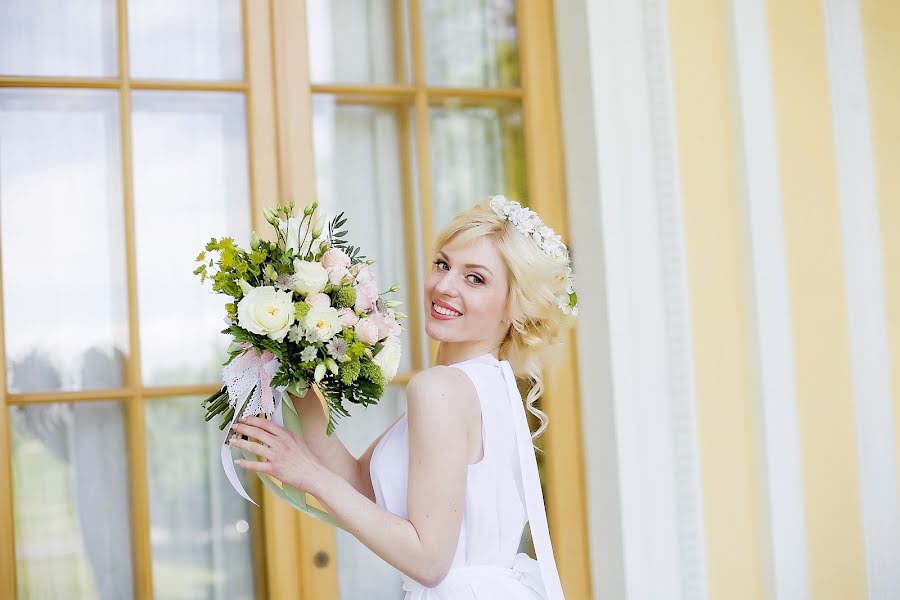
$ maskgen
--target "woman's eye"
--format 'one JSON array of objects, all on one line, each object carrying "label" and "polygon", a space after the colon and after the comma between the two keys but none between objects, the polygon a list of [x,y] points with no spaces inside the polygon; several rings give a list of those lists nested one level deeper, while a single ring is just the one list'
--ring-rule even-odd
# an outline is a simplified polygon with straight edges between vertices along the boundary
[{"label": "woman's eye", "polygon": [[471,274],[470,276],[475,278],[476,281],[474,282],[479,284],[483,283],[483,280],[477,275]]},{"label": "woman's eye", "polygon": [[[479,284],[483,284],[484,280],[479,276],[475,274],[468,275],[473,278],[475,283]],[[446,262],[440,259],[433,260],[433,264],[438,266],[447,264]]]}]

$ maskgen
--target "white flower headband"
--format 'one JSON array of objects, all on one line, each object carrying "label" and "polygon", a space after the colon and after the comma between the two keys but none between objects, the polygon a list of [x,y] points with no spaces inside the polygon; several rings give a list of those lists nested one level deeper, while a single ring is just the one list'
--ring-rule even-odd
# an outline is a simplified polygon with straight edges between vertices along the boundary
[{"label": "white flower headband", "polygon": [[[504,195],[496,195],[490,198],[490,207],[496,214],[505,218],[514,224],[518,230],[535,241],[542,251],[550,256],[558,258],[568,258],[568,250],[560,236],[542,222],[538,215],[533,210],[521,206],[519,202],[506,199]],[[567,270],[568,280],[565,293],[557,295],[557,303],[560,310],[566,314],[578,315],[578,310],[572,268],[568,265]]]}]

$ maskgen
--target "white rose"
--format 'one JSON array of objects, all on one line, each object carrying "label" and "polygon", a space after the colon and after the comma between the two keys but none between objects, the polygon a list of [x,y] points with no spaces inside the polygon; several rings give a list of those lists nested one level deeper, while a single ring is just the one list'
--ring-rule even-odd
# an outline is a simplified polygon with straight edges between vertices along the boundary
[{"label": "white rose", "polygon": [[371,360],[382,370],[385,380],[387,384],[397,373],[398,368],[402,352],[400,340],[399,336],[391,335],[386,339],[382,348],[376,356]]},{"label": "white rose", "polygon": [[253,333],[265,335],[274,340],[282,342],[294,320],[294,308],[291,293],[276,290],[273,286],[262,286],[249,289],[238,303],[237,309],[238,315],[238,322],[241,327]]},{"label": "white rose", "polygon": [[323,307],[312,307],[305,316],[305,324],[307,335],[312,341],[319,341],[323,342],[328,340],[341,331],[343,327],[338,315],[338,311],[333,307]]},{"label": "white rose", "polygon": [[305,261],[298,258],[294,260],[294,269],[293,288],[296,292],[306,295],[321,292],[326,284],[329,280],[327,271],[318,261]]}]

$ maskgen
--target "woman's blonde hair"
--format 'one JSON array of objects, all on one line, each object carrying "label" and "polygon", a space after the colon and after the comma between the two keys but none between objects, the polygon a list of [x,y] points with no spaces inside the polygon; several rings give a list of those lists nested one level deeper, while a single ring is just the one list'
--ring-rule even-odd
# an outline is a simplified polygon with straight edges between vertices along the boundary
[{"label": "woman's blonde hair", "polygon": [[434,253],[452,243],[464,244],[484,235],[493,238],[509,272],[508,303],[508,316],[511,326],[499,349],[500,360],[508,360],[516,377],[530,379],[530,386],[526,398],[526,409],[540,420],[540,426],[532,435],[532,439],[539,437],[547,427],[549,420],[545,413],[533,405],[544,391],[541,372],[555,368],[563,355],[561,350],[569,329],[574,325],[575,315],[563,313],[557,305],[557,297],[564,292],[568,281],[569,256],[553,257],[542,251],[535,241],[518,230],[513,223],[493,211],[488,198],[456,214],[438,234],[434,244]]}]

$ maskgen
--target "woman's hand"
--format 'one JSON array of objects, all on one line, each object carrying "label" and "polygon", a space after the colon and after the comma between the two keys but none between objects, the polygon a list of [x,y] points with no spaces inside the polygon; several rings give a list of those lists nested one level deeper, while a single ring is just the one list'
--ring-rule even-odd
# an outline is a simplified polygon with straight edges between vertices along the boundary
[{"label": "woman's hand", "polygon": [[313,454],[302,438],[267,419],[255,417],[247,417],[238,421],[233,427],[233,431],[247,436],[252,439],[244,440],[239,438],[230,440],[230,445],[240,448],[262,457],[265,461],[236,460],[235,464],[244,469],[268,474],[282,482],[301,491],[316,495],[326,469]]}]

